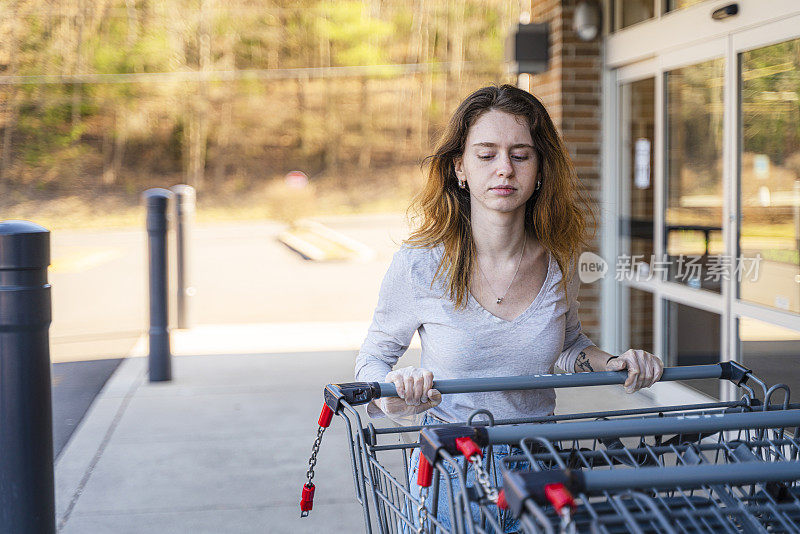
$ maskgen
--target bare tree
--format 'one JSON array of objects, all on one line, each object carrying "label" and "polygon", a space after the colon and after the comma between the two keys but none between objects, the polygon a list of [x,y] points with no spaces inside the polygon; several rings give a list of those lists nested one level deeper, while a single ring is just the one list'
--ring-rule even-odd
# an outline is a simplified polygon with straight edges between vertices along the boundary
[{"label": "bare tree", "polygon": [[138,18],[137,11],[134,0],[125,0],[128,24],[127,37],[127,45],[129,49],[133,47],[138,38]]},{"label": "bare tree", "polygon": [[[227,164],[229,160],[228,153],[230,148],[233,119],[233,104],[235,99],[236,83],[232,81],[231,86],[209,101],[219,103],[219,119],[215,137],[216,152],[213,156],[214,168],[214,182],[220,183],[224,180]],[[225,70],[234,70],[236,66],[235,59],[234,43],[238,36],[235,32],[230,33],[220,40],[222,51],[220,67]]]},{"label": "bare tree", "polygon": [[361,78],[361,103],[362,111],[360,114],[361,145],[359,148],[359,168],[364,169],[369,167],[371,162],[372,144],[373,135],[372,130],[372,115],[370,101],[369,79],[366,77]]},{"label": "bare tree", "polygon": [[[11,144],[18,117],[18,88],[14,85],[6,85],[4,88],[6,92],[6,98],[2,99],[4,103],[4,112],[2,150],[0,154],[0,193],[2,193],[8,176],[8,172],[12,159],[12,151]],[[4,25],[7,37],[6,41],[8,62],[7,71],[9,75],[16,75],[18,65],[19,27],[20,22],[19,11],[4,19],[8,25]]]},{"label": "bare tree", "polygon": [[[77,33],[75,45],[75,52],[74,69],[76,73],[82,73],[83,69],[83,53],[82,49],[83,35],[85,20],[85,11],[84,0],[78,0],[77,7],[77,14],[75,18],[75,24]],[[81,98],[82,88],[80,83],[72,83],[72,90],[71,121],[71,128],[74,133],[79,126],[81,109]],[[79,136],[74,138],[73,142],[79,142]]]},{"label": "bare tree", "polygon": [[[208,137],[209,96],[207,76],[203,76],[198,85],[198,94],[193,98],[190,107],[189,124],[189,147],[187,171],[187,183],[198,189],[202,187],[204,180],[207,141]],[[211,53],[210,16],[213,11],[212,0],[201,0],[199,28],[199,54],[200,70],[204,75],[211,70]]]}]

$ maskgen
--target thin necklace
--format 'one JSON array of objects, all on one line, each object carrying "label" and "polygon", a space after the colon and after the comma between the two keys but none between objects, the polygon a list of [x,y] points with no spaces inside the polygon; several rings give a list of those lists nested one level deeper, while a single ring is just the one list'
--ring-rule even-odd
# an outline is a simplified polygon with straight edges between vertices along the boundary
[{"label": "thin necklace", "polygon": [[[524,253],[527,240],[527,236],[526,235],[523,244],[522,251],[513,277],[506,290],[502,295],[497,297],[496,304],[500,305],[508,292],[516,277],[518,273]],[[486,276],[483,272],[481,268],[479,263],[476,257],[476,262],[478,265],[479,271],[488,285],[492,291],[496,293],[494,289]]]}]

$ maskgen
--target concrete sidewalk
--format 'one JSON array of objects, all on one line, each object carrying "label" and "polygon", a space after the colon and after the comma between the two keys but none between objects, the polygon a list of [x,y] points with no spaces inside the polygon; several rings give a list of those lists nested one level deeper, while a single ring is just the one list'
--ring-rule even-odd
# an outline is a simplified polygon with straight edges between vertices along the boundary
[{"label": "concrete sidewalk", "polygon": [[[147,362],[143,343],[123,362],[105,386],[65,448],[56,465],[57,519],[60,533],[170,533],[359,532],[364,530],[361,508],[355,500],[345,433],[337,419],[326,433],[318,459],[315,481],[317,488],[314,509],[309,518],[299,519],[299,499],[322,400],[322,387],[328,382],[351,381],[355,350],[366,332],[366,323],[319,323],[303,325],[302,345],[287,342],[297,334],[289,325],[256,325],[205,327],[174,334],[173,382],[150,384],[146,378]],[[559,395],[559,413],[649,405],[646,395],[625,395],[618,386],[584,391],[563,390]],[[420,353],[412,347],[400,364],[412,365]]]}]

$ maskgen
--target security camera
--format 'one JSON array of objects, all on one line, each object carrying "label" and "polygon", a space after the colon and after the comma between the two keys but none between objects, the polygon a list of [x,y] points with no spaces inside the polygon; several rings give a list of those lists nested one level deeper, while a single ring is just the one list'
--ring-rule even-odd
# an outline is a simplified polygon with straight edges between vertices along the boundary
[{"label": "security camera", "polygon": [[573,29],[581,40],[586,41],[590,41],[596,38],[599,32],[600,24],[600,10],[598,4],[593,1],[581,1],[576,7],[573,22]]}]

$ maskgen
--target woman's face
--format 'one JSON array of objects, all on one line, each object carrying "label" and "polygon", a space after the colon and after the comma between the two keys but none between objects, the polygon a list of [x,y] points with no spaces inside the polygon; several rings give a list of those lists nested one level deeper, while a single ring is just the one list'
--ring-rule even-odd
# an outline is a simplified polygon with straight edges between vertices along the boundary
[{"label": "woman's face", "polygon": [[528,125],[526,119],[497,110],[489,110],[481,115],[469,130],[463,156],[453,161],[458,179],[467,181],[471,200],[471,210],[486,210],[506,213],[524,209],[526,203],[535,190],[538,170],[538,163]]}]

